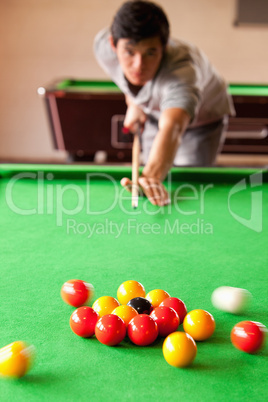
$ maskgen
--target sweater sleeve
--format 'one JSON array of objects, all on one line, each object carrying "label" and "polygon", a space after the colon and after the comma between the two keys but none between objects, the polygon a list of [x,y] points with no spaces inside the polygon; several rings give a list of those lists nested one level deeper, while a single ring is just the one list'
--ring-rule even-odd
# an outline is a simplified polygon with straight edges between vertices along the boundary
[{"label": "sweater sleeve", "polygon": [[110,31],[109,33],[109,28],[105,28],[98,33],[95,38],[93,48],[95,56],[99,64],[106,73],[111,77],[113,76],[113,72],[114,70],[118,65],[117,57],[113,50],[112,50],[109,39]]},{"label": "sweater sleeve", "polygon": [[177,71],[173,71],[171,74],[166,76],[163,81],[159,86],[161,89],[161,93],[159,94],[160,102],[160,110],[162,111],[169,108],[180,108],[186,111],[190,116],[192,121],[197,113],[201,97],[201,90],[197,84],[196,73],[195,69],[187,63],[188,64],[181,68]]}]

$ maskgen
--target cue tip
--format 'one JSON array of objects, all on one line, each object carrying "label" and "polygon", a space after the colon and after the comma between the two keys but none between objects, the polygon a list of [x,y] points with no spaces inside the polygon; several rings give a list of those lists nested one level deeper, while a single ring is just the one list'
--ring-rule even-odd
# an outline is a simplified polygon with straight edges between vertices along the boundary
[{"label": "cue tip", "polygon": [[132,199],[132,205],[133,209],[136,209],[138,206],[138,197],[136,197]]}]

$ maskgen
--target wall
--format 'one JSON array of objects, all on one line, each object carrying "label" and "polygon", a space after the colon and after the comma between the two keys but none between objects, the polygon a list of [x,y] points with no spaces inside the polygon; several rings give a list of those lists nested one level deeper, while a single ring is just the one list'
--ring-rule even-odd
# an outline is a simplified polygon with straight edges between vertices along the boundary
[{"label": "wall", "polygon": [[[46,84],[55,79],[65,77],[88,78],[106,78],[94,59],[92,44],[94,36],[102,27],[109,25],[116,10],[122,2],[118,0],[0,0],[0,31],[1,35],[0,58],[0,160],[23,159],[30,158],[37,160],[63,160],[66,154],[57,152],[53,148],[43,102],[36,92],[38,87]],[[173,35],[193,42],[204,50],[216,67],[229,82],[268,82],[268,27],[234,27],[233,22],[235,15],[235,0],[190,0],[186,1],[172,0],[159,1],[169,16]]]}]

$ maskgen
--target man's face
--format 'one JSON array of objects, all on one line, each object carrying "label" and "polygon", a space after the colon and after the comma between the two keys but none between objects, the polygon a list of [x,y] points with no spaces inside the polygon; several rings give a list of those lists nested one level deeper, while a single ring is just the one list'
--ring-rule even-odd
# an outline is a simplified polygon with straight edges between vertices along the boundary
[{"label": "man's face", "polygon": [[116,47],[112,46],[115,51],[124,74],[128,81],[133,85],[138,86],[142,86],[152,79],[153,79],[159,67],[163,54],[163,46],[159,37],[155,37],[146,39],[134,44],[130,39],[119,39]]}]

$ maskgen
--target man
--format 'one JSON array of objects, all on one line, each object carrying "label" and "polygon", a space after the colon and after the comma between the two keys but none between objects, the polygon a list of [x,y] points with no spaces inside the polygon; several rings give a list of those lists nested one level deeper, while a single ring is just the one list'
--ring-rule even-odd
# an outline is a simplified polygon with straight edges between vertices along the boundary
[{"label": "man", "polygon": [[[170,202],[169,195],[162,183],[172,165],[206,166],[213,165],[223,139],[226,115],[233,114],[233,106],[226,90],[226,84],[211,65],[205,55],[193,45],[182,41],[169,39],[169,23],[163,10],[156,4],[146,1],[128,1],[122,5],[115,16],[110,29],[102,30],[95,38],[95,55],[100,65],[124,93],[128,108],[123,126],[134,132],[139,124],[142,128],[142,147],[145,166],[142,175],[139,179],[139,185],[152,204],[164,206]],[[128,189],[131,185],[131,181],[125,177],[120,183]]]}]

